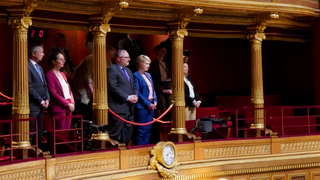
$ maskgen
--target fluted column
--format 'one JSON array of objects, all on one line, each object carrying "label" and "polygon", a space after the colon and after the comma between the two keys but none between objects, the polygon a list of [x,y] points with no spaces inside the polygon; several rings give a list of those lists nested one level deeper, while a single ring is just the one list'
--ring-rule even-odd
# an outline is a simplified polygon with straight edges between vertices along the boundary
[{"label": "fluted column", "polygon": [[186,29],[178,29],[176,30],[172,30],[169,32],[170,38],[172,42],[172,100],[174,103],[174,105],[172,109],[172,115],[173,125],[170,133],[181,134],[186,134],[187,132],[185,126],[185,105],[184,84],[183,61],[183,41],[184,37],[188,34]]},{"label": "fluted column", "polygon": [[[9,20],[9,25],[12,25],[13,33],[13,102],[12,111],[13,119],[28,119],[30,111],[29,106],[29,100],[28,77],[28,49],[27,36],[28,28],[32,23],[31,17],[11,17]],[[18,134],[25,133],[29,132],[29,121],[24,121],[22,122],[17,122],[13,124],[13,131]],[[29,137],[28,133],[23,135],[15,136],[14,140],[17,142],[17,146],[30,146]]]},{"label": "fluted column", "polygon": [[[248,39],[250,39],[251,45],[251,99],[252,107],[255,108],[263,108],[264,106],[263,80],[262,63],[262,53],[261,46],[262,42],[266,37],[264,33],[263,32],[266,27],[267,26],[259,25],[258,26],[250,27],[248,28],[250,32],[248,36]],[[264,128],[264,110],[262,109],[260,110],[253,110],[253,115],[254,121],[252,125],[251,124],[251,128]]]},{"label": "fluted column", "polygon": [[[108,110],[107,89],[107,73],[106,68],[107,70],[106,59],[106,36],[110,29],[110,24],[94,24],[90,27],[90,31],[92,31],[93,37],[93,111],[94,123],[97,125],[103,125],[108,124]],[[98,20],[103,17],[96,17]],[[89,19],[93,21],[93,18]]]}]

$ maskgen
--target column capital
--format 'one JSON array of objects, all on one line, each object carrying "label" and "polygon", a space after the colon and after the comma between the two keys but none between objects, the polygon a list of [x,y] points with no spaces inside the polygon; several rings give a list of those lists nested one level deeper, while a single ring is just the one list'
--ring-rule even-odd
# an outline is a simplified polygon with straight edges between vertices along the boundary
[{"label": "column capital", "polygon": [[249,38],[251,42],[258,43],[262,43],[262,41],[266,38],[265,33],[256,33],[254,34],[248,34],[247,36],[248,40]]},{"label": "column capital", "polygon": [[91,22],[91,24],[89,30],[90,32],[91,30],[93,34],[107,35],[106,34],[111,31],[110,24],[108,24],[108,23],[112,17],[113,13],[111,12],[108,13],[103,15],[95,15],[90,17],[89,19]]},{"label": "column capital", "polygon": [[188,35],[188,31],[185,29],[173,29],[175,30],[170,30],[168,31],[168,35],[169,35],[171,39],[184,39],[184,37]]},{"label": "column capital", "polygon": [[8,23],[10,25],[12,25],[13,29],[22,29],[27,30],[32,24],[32,22],[31,17],[10,17]]},{"label": "column capital", "polygon": [[256,25],[247,27],[248,31],[249,29],[249,34],[247,36],[248,40],[249,38],[251,42],[260,43],[266,38],[264,31],[266,28],[267,27],[265,23],[263,23]]}]

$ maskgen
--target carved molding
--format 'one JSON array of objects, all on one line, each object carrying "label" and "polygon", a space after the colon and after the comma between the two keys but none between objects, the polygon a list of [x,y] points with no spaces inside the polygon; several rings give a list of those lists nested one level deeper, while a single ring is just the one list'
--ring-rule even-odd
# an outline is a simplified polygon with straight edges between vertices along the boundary
[{"label": "carved molding", "polygon": [[79,14],[88,14],[86,15],[101,14],[102,12],[102,8],[100,3],[95,3],[87,2],[89,3],[84,3],[73,1],[61,1],[51,0],[47,0],[45,1],[41,1],[37,2],[38,4],[37,8],[36,9],[48,11],[61,12]]},{"label": "carved molding", "polygon": [[234,156],[252,155],[269,154],[270,154],[270,145],[260,145],[256,146],[241,146],[237,147],[219,148],[210,148],[204,149],[204,158],[206,159],[219,157]]},{"label": "carved molding", "polygon": [[308,178],[308,173],[295,173],[287,175],[289,176],[289,180],[292,180],[294,178],[303,177],[304,179],[305,180],[309,179]]},{"label": "carved molding", "polygon": [[302,142],[286,143],[281,143],[281,152],[293,152],[300,151],[315,150],[319,150],[320,148],[320,141],[304,141],[306,142]]},{"label": "carved molding", "polygon": [[55,168],[55,177],[59,177],[71,175],[77,175],[81,173],[95,172],[98,171],[115,169],[119,169],[120,165],[119,164],[119,159],[117,158],[113,158],[115,159],[108,159],[98,160],[86,161],[71,163],[65,163],[61,165],[56,165]]},{"label": "carved molding", "polygon": [[3,180],[22,180],[20,179],[29,180],[41,180],[45,179],[45,168],[39,168],[41,169],[31,170],[25,170],[21,172],[16,173],[12,173],[4,175],[0,175],[0,179]]},{"label": "carved molding", "polygon": [[[215,178],[224,176],[246,175],[250,174],[254,174],[263,172],[264,173],[294,170],[302,169],[307,168],[320,168],[320,163],[301,163],[297,162],[297,164],[284,165],[264,167],[252,168],[248,168],[233,170],[219,171],[215,172],[203,173],[188,175],[180,175],[174,178],[169,178],[172,180],[180,180],[195,179],[210,178],[214,177]],[[218,162],[202,163],[186,165],[180,165],[178,170],[190,170],[198,168],[204,168],[208,167],[213,168],[217,166],[230,165],[249,163],[255,163],[264,162],[264,164],[270,164],[276,161],[281,160],[288,160],[305,158],[320,157],[319,155],[307,155],[305,156],[299,156],[281,157],[273,158],[275,157],[265,158],[260,158],[248,160],[244,160],[226,161]],[[87,178],[87,180],[102,180],[119,179],[123,179],[133,177],[153,174],[157,174],[159,172],[155,170],[143,170],[141,171],[130,172],[115,174],[117,175],[111,175],[101,176],[93,178]],[[164,180],[168,180],[170,179],[163,178]]]},{"label": "carved molding", "polygon": [[10,171],[20,169],[29,168],[33,166],[36,166],[44,164],[44,161],[29,161],[31,162],[20,163],[9,165],[4,166],[0,166],[0,172],[6,171]]},{"label": "carved molding", "polygon": [[134,166],[145,165],[147,166],[149,161],[149,156],[147,155],[139,155],[137,156],[130,156],[129,161],[129,165],[130,167]]},{"label": "carved molding", "polygon": [[177,153],[177,157],[179,162],[183,161],[194,160],[194,151],[192,150],[178,150]]}]

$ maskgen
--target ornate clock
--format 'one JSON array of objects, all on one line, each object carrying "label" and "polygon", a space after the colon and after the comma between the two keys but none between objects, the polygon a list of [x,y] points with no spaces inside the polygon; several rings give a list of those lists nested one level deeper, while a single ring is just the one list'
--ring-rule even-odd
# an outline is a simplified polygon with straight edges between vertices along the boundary
[{"label": "ornate clock", "polygon": [[177,161],[177,153],[175,145],[171,142],[160,142],[150,151],[151,155],[153,155],[150,159],[149,165],[148,169],[157,169],[163,177],[167,178],[171,178],[176,176],[177,174],[177,167],[179,164]]},{"label": "ornate clock", "polygon": [[176,150],[175,145],[171,142],[159,142],[157,145],[159,149],[157,152],[157,156],[158,162],[162,165],[167,168],[172,168],[176,160]]}]

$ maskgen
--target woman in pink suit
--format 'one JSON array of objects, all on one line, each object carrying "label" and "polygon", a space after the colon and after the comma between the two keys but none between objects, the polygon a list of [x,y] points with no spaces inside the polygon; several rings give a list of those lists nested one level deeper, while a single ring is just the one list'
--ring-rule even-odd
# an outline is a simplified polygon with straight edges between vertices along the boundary
[{"label": "woman in pink suit", "polygon": [[[51,55],[48,60],[48,64],[52,66],[52,68],[46,75],[49,93],[50,93],[51,100],[48,111],[52,121],[54,116],[71,116],[71,113],[75,110],[74,99],[71,89],[69,85],[65,74],[59,70],[63,67],[65,62],[65,58],[64,54],[60,52],[57,52]],[[71,125],[71,118],[67,118],[63,119],[56,119],[56,129],[70,129]]]}]

